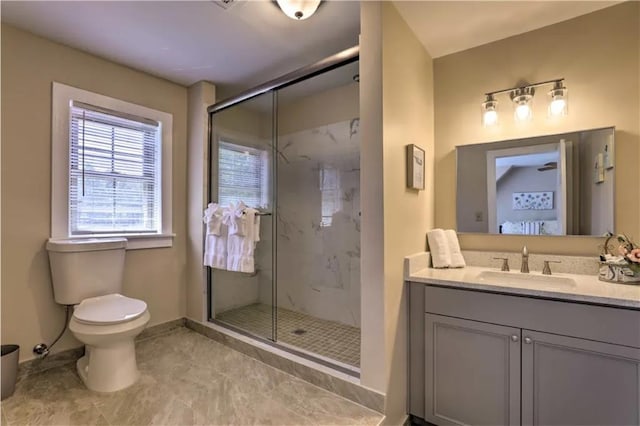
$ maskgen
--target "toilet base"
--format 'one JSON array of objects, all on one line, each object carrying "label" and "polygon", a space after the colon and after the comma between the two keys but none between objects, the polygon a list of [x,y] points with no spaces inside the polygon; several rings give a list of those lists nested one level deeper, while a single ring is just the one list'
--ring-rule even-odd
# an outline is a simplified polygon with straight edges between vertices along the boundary
[{"label": "toilet base", "polygon": [[85,384],[88,389],[99,392],[113,392],[124,389],[136,383],[140,376],[136,361],[135,348],[133,339],[107,347],[98,347],[87,345],[85,347],[85,355],[78,360],[76,365],[79,376]]}]

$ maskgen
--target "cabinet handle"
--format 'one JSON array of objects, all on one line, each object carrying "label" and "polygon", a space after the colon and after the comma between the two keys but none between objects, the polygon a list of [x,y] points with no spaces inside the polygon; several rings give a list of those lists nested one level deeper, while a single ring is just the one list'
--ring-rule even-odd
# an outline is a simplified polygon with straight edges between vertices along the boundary
[{"label": "cabinet handle", "polygon": [[532,339],[528,337],[525,337],[524,340],[525,344],[530,344],[532,343]]},{"label": "cabinet handle", "polygon": [[512,334],[511,339],[513,342],[518,342],[519,338],[518,335],[513,335]]}]

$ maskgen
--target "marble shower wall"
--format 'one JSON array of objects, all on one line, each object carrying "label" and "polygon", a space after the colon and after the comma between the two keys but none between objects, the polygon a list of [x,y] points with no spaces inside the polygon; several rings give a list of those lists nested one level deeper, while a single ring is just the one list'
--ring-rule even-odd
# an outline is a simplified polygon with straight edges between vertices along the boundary
[{"label": "marble shower wall", "polygon": [[[290,134],[280,135],[278,140],[277,213],[277,306],[325,319],[337,321],[351,326],[360,326],[360,149],[359,118],[348,120]],[[270,282],[260,282],[260,299],[262,303],[271,303]]]}]

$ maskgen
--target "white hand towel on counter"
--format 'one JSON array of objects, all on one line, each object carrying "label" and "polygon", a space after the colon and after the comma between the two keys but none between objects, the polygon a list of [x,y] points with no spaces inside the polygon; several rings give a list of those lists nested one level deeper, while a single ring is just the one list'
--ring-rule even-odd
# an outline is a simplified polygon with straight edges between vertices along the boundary
[{"label": "white hand towel on counter", "polygon": [[427,232],[427,236],[432,260],[432,264],[434,268],[448,268],[451,264],[451,256],[448,245],[448,240],[443,229],[438,228]]},{"label": "white hand towel on counter", "polygon": [[448,249],[450,256],[450,262],[449,266],[452,268],[462,268],[466,266],[464,258],[461,252],[459,243],[456,232],[452,228],[444,231],[447,241]]},{"label": "white hand towel on counter", "polygon": [[205,246],[203,264],[210,267],[220,269],[226,269],[227,263],[227,226],[222,223],[223,210],[218,204],[210,203],[204,213],[203,220],[207,227],[205,239]]}]

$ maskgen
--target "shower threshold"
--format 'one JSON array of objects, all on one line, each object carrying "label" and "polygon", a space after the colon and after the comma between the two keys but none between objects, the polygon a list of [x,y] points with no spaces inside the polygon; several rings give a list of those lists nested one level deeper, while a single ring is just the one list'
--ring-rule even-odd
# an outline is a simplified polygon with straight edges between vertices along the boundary
[{"label": "shower threshold", "polygon": [[277,342],[271,341],[272,316],[273,306],[257,303],[222,312],[215,318],[213,322],[270,343],[308,359],[314,360],[352,375],[359,376],[360,356],[360,329],[333,321],[325,320],[306,314],[282,308],[277,308]]}]

